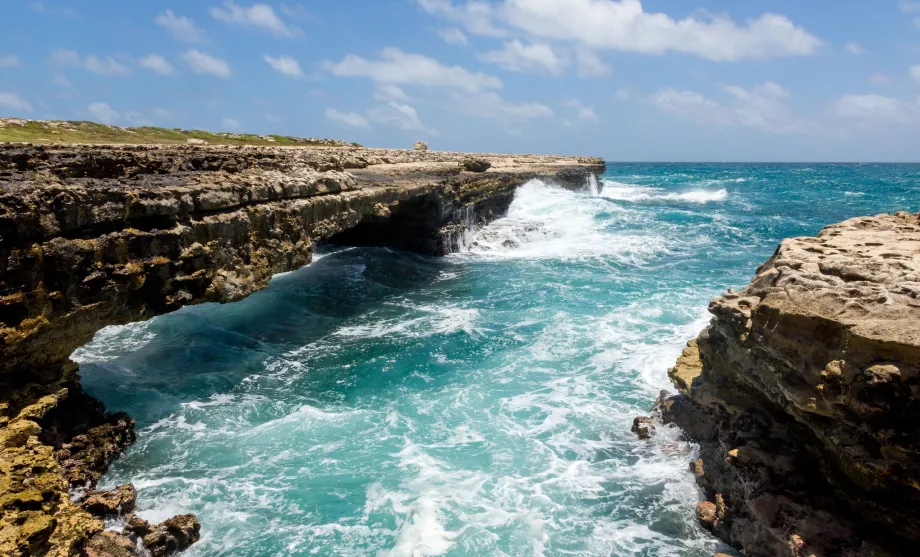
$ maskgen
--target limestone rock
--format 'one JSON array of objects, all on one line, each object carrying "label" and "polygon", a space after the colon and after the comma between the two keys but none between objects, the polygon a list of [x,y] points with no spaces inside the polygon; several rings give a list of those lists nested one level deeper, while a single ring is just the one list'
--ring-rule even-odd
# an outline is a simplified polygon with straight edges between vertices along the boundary
[{"label": "limestone rock", "polygon": [[164,557],[173,553],[185,550],[200,539],[200,524],[194,515],[180,515],[167,520],[155,526],[151,526],[147,521],[134,517],[125,529],[126,533],[139,537],[142,541],[144,546],[150,553],[152,557]]},{"label": "limestone rock", "polygon": [[126,484],[109,491],[95,492],[88,496],[81,504],[82,508],[94,515],[103,518],[113,516],[118,516],[131,514],[135,508],[137,492],[132,484]]},{"label": "limestone rock", "polygon": [[136,557],[139,555],[136,543],[128,537],[111,531],[107,531],[96,535],[89,540],[83,550],[86,557]]},{"label": "limestone rock", "polygon": [[428,151],[429,147],[428,143],[426,142],[418,141],[420,142],[415,142],[414,146],[414,150],[417,151]]},{"label": "limestone rock", "polygon": [[652,418],[641,416],[635,418],[632,427],[631,431],[636,434],[640,440],[647,440],[651,438],[651,433],[655,428]]},{"label": "limestone rock", "polygon": [[187,144],[190,145],[208,145],[207,141],[203,139],[194,138],[191,138],[187,139]]},{"label": "limestone rock", "polygon": [[488,160],[482,159],[472,159],[467,159],[462,162],[463,169],[470,172],[478,173],[482,173],[487,171],[491,168],[492,164]]},{"label": "limestone rock", "polygon": [[[708,499],[697,508],[702,521],[712,525],[714,533],[751,556],[845,555],[856,556],[910,554],[920,541],[920,253],[920,215],[901,214],[857,218],[826,228],[815,238],[787,239],[742,292],[730,291],[709,305],[714,321],[687,349],[669,375],[681,394],[658,403],[664,421],[678,424],[700,447],[700,458],[693,467]],[[715,507],[718,520],[709,521]]]}]

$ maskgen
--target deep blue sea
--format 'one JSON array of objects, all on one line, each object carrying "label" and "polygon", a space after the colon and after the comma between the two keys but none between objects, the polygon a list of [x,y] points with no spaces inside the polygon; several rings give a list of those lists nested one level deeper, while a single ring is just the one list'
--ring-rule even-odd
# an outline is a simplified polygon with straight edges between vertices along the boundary
[{"label": "deep blue sea", "polygon": [[104,478],[104,487],[131,481],[138,487],[141,515],[155,522],[185,511],[199,515],[204,537],[187,555],[462,556],[708,556],[721,546],[694,523],[693,508],[701,496],[687,467],[694,448],[666,429],[650,442],[641,442],[629,431],[633,417],[646,413],[660,390],[670,388],[666,373],[682,349],[707,323],[707,302],[729,287],[743,287],[784,237],[815,234],[825,225],[864,214],[920,209],[920,165],[612,164],[596,186],[578,194],[537,180],[520,188],[507,217],[468,234],[465,251],[438,259],[379,249],[324,250],[309,267],[275,278],[267,289],[236,304],[195,306],[145,323],[105,329],[76,354],[87,390],[114,410],[125,410],[138,420],[138,441]]}]

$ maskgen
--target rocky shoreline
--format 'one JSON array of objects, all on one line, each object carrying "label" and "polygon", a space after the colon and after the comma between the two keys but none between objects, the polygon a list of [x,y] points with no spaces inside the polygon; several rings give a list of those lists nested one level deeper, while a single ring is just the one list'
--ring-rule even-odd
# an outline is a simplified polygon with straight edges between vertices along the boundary
[{"label": "rocky shoreline", "polygon": [[[655,411],[664,423],[678,425],[689,439],[699,444],[699,459],[690,465],[707,499],[697,506],[697,516],[707,529],[748,556],[840,556],[853,557],[913,554],[920,539],[920,214],[901,213],[853,219],[824,229],[817,237],[786,240],[745,289],[729,292],[711,303],[712,322],[685,351],[668,375],[680,393],[676,396],[661,395]],[[648,436],[648,423],[637,419],[635,431]]]},{"label": "rocky shoreline", "polygon": [[[141,547],[156,557],[180,551],[198,539],[200,527],[194,516],[182,515],[153,526],[133,515],[135,490],[129,484],[108,492],[95,491],[96,483],[114,459],[134,441],[134,422],[126,414],[112,414],[81,389],[78,368],[68,357],[103,327],[148,319],[192,304],[236,301],[265,287],[274,274],[294,270],[311,262],[314,242],[385,246],[439,256],[458,248],[465,230],[504,215],[518,186],[534,178],[547,178],[575,188],[583,187],[589,175],[604,173],[604,161],[595,158],[451,153],[357,148],[182,146],[105,146],[4,144],[0,146],[0,368],[0,555],[137,555]],[[104,531],[105,521],[117,514],[126,525],[119,531]]]}]

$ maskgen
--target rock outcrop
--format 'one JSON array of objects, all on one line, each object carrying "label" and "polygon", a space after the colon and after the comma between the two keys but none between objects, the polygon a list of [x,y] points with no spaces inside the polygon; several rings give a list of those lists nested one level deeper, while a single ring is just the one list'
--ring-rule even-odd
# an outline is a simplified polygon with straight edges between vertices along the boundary
[{"label": "rock outcrop", "polygon": [[[514,156],[353,148],[178,146],[43,146],[0,144],[0,554],[17,556],[33,554],[64,555],[130,551],[128,542],[102,530],[102,518],[116,509],[126,513],[131,492],[97,493],[94,487],[111,462],[134,440],[134,422],[125,414],[111,414],[80,389],[78,369],[68,357],[103,327],[148,319],[192,304],[235,301],[265,287],[273,274],[294,270],[311,262],[315,241],[360,245],[382,245],[433,255],[447,254],[458,246],[464,230],[504,214],[517,186],[535,177],[552,178],[576,188],[591,174],[605,171],[601,158]],[[157,555],[179,550],[198,539],[197,521],[187,516],[133,533]],[[489,164],[475,172],[463,171],[462,162],[470,157]],[[84,503],[71,500],[71,492],[82,495]]]},{"label": "rock outcrop", "polygon": [[786,240],[742,292],[731,291],[711,303],[712,322],[696,341],[690,343],[670,376],[681,394],[658,402],[663,419],[681,426],[686,435],[700,444],[700,459],[691,465],[708,498],[696,509],[702,524],[749,556],[856,556],[913,554],[920,539],[920,215],[901,214],[853,219],[824,229],[817,237]]}]

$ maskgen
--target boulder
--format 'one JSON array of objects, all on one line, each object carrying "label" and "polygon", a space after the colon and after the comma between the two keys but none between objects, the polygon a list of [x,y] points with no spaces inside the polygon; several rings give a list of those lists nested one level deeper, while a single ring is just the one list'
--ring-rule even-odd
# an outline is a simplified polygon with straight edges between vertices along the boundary
[{"label": "boulder", "polygon": [[485,172],[490,169],[492,165],[489,161],[482,159],[465,159],[462,164],[463,169],[470,172],[479,173]]},{"label": "boulder", "polygon": [[426,142],[418,141],[420,142],[415,142],[414,146],[414,150],[417,151],[427,151],[429,150],[429,146],[427,142]]},{"label": "boulder", "polygon": [[655,428],[653,421],[650,417],[641,416],[635,418],[633,424],[631,431],[636,434],[640,440],[647,440],[651,438],[651,433]]},{"label": "boulder", "polygon": [[107,531],[96,535],[89,540],[84,548],[84,554],[88,557],[138,557],[137,544],[126,536],[111,531]]},{"label": "boulder", "polygon": [[126,484],[111,490],[92,493],[82,502],[81,507],[92,514],[96,516],[104,518],[112,516],[121,516],[130,514],[134,511],[136,502],[137,492],[132,484]]},{"label": "boulder", "polygon": [[207,141],[203,139],[194,138],[191,138],[187,139],[187,144],[192,145],[208,145]]},{"label": "boulder", "polygon": [[146,521],[137,517],[132,518],[125,529],[125,533],[141,539],[143,544],[152,557],[164,557],[184,550],[200,539],[200,524],[195,515],[187,514],[173,517],[153,527]]}]

